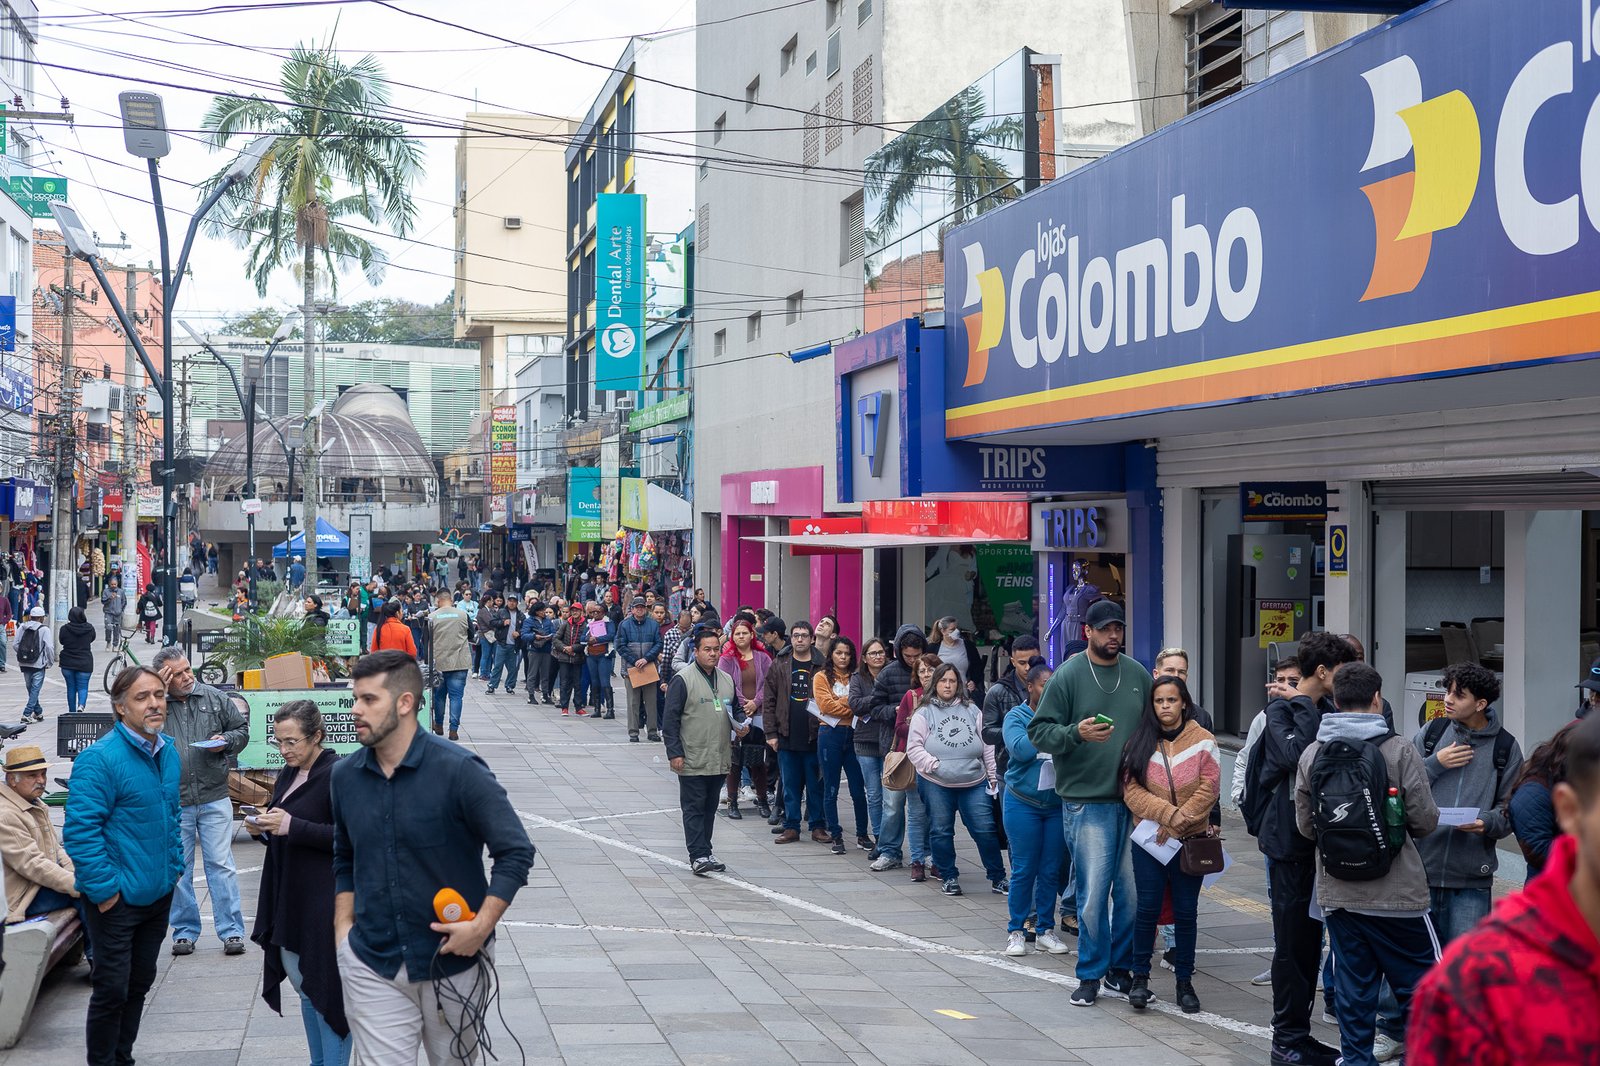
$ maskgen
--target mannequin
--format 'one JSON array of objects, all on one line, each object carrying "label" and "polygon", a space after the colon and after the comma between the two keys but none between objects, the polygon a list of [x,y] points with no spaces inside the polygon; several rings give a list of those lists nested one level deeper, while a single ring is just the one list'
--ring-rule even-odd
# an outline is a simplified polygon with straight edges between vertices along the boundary
[{"label": "mannequin", "polygon": [[1087,580],[1087,566],[1082,560],[1074,559],[1071,564],[1071,583],[1063,596],[1064,614],[1058,618],[1046,640],[1054,637],[1056,628],[1065,627],[1066,640],[1079,640],[1088,606],[1102,596],[1102,590]]}]

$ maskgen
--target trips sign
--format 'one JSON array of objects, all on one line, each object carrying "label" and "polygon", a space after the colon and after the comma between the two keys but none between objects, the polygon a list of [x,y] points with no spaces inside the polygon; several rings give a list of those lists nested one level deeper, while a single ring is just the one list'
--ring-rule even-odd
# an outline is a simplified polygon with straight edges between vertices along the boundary
[{"label": "trips sign", "polygon": [[1031,507],[1030,546],[1034,551],[1095,552],[1127,552],[1127,504],[1120,500],[1075,500],[1070,502],[1037,503]]},{"label": "trips sign", "polygon": [[1509,8],[1496,0],[1445,0],[1416,10],[1091,163],[949,232],[944,252],[949,347],[944,386],[947,434],[956,438],[1593,357],[1600,347],[1600,57],[1591,36],[1594,0],[1542,0]]}]

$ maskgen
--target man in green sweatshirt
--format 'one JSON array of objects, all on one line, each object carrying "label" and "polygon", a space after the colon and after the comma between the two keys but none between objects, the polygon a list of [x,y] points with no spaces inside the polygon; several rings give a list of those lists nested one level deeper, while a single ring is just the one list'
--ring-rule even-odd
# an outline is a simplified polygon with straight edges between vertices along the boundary
[{"label": "man in green sweatshirt", "polygon": [[1124,745],[1145,709],[1153,679],[1141,664],[1121,653],[1126,632],[1124,611],[1117,603],[1102,599],[1089,606],[1082,629],[1089,648],[1058,668],[1047,687],[1027,734],[1038,750],[1052,754],[1056,791],[1063,801],[1064,831],[1072,860],[1080,930],[1076,974],[1081,984],[1070,1000],[1074,1005],[1092,1006],[1103,982],[1107,989],[1125,995],[1130,987],[1136,895],[1129,849],[1131,817],[1122,799],[1119,768]]}]

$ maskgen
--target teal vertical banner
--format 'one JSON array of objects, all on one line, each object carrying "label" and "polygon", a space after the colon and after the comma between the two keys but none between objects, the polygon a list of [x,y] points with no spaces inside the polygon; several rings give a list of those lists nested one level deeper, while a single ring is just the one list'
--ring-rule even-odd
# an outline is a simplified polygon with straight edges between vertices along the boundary
[{"label": "teal vertical banner", "polygon": [[645,195],[641,194],[599,194],[597,200],[596,249],[596,352],[595,385],[597,390],[633,392],[642,389],[645,381],[646,267]]}]

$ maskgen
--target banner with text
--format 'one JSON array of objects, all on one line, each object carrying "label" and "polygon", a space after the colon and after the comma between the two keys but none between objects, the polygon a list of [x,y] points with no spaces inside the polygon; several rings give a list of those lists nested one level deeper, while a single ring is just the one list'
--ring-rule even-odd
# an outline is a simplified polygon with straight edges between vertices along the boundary
[{"label": "banner with text", "polygon": [[516,487],[517,461],[517,439],[516,410],[514,406],[506,405],[493,408],[489,439],[490,461],[490,493],[503,496],[514,491]]},{"label": "banner with text", "polygon": [[641,194],[600,194],[597,198],[596,251],[596,349],[595,388],[600,391],[637,391],[643,388],[645,379],[646,271],[645,195]]},{"label": "banner with text", "polygon": [[569,468],[568,485],[567,539],[570,542],[597,542],[603,539],[601,528],[601,484],[600,469],[593,467]]},{"label": "banner with text", "polygon": [[[285,765],[274,732],[274,714],[285,705],[301,699],[311,701],[322,715],[325,733],[323,745],[342,756],[360,749],[353,720],[354,690],[346,688],[237,691],[230,694],[247,720],[248,738],[246,746],[236,757],[239,769],[280,769]],[[432,694],[425,690],[422,708],[417,713],[420,728],[429,728],[428,705]]]}]

